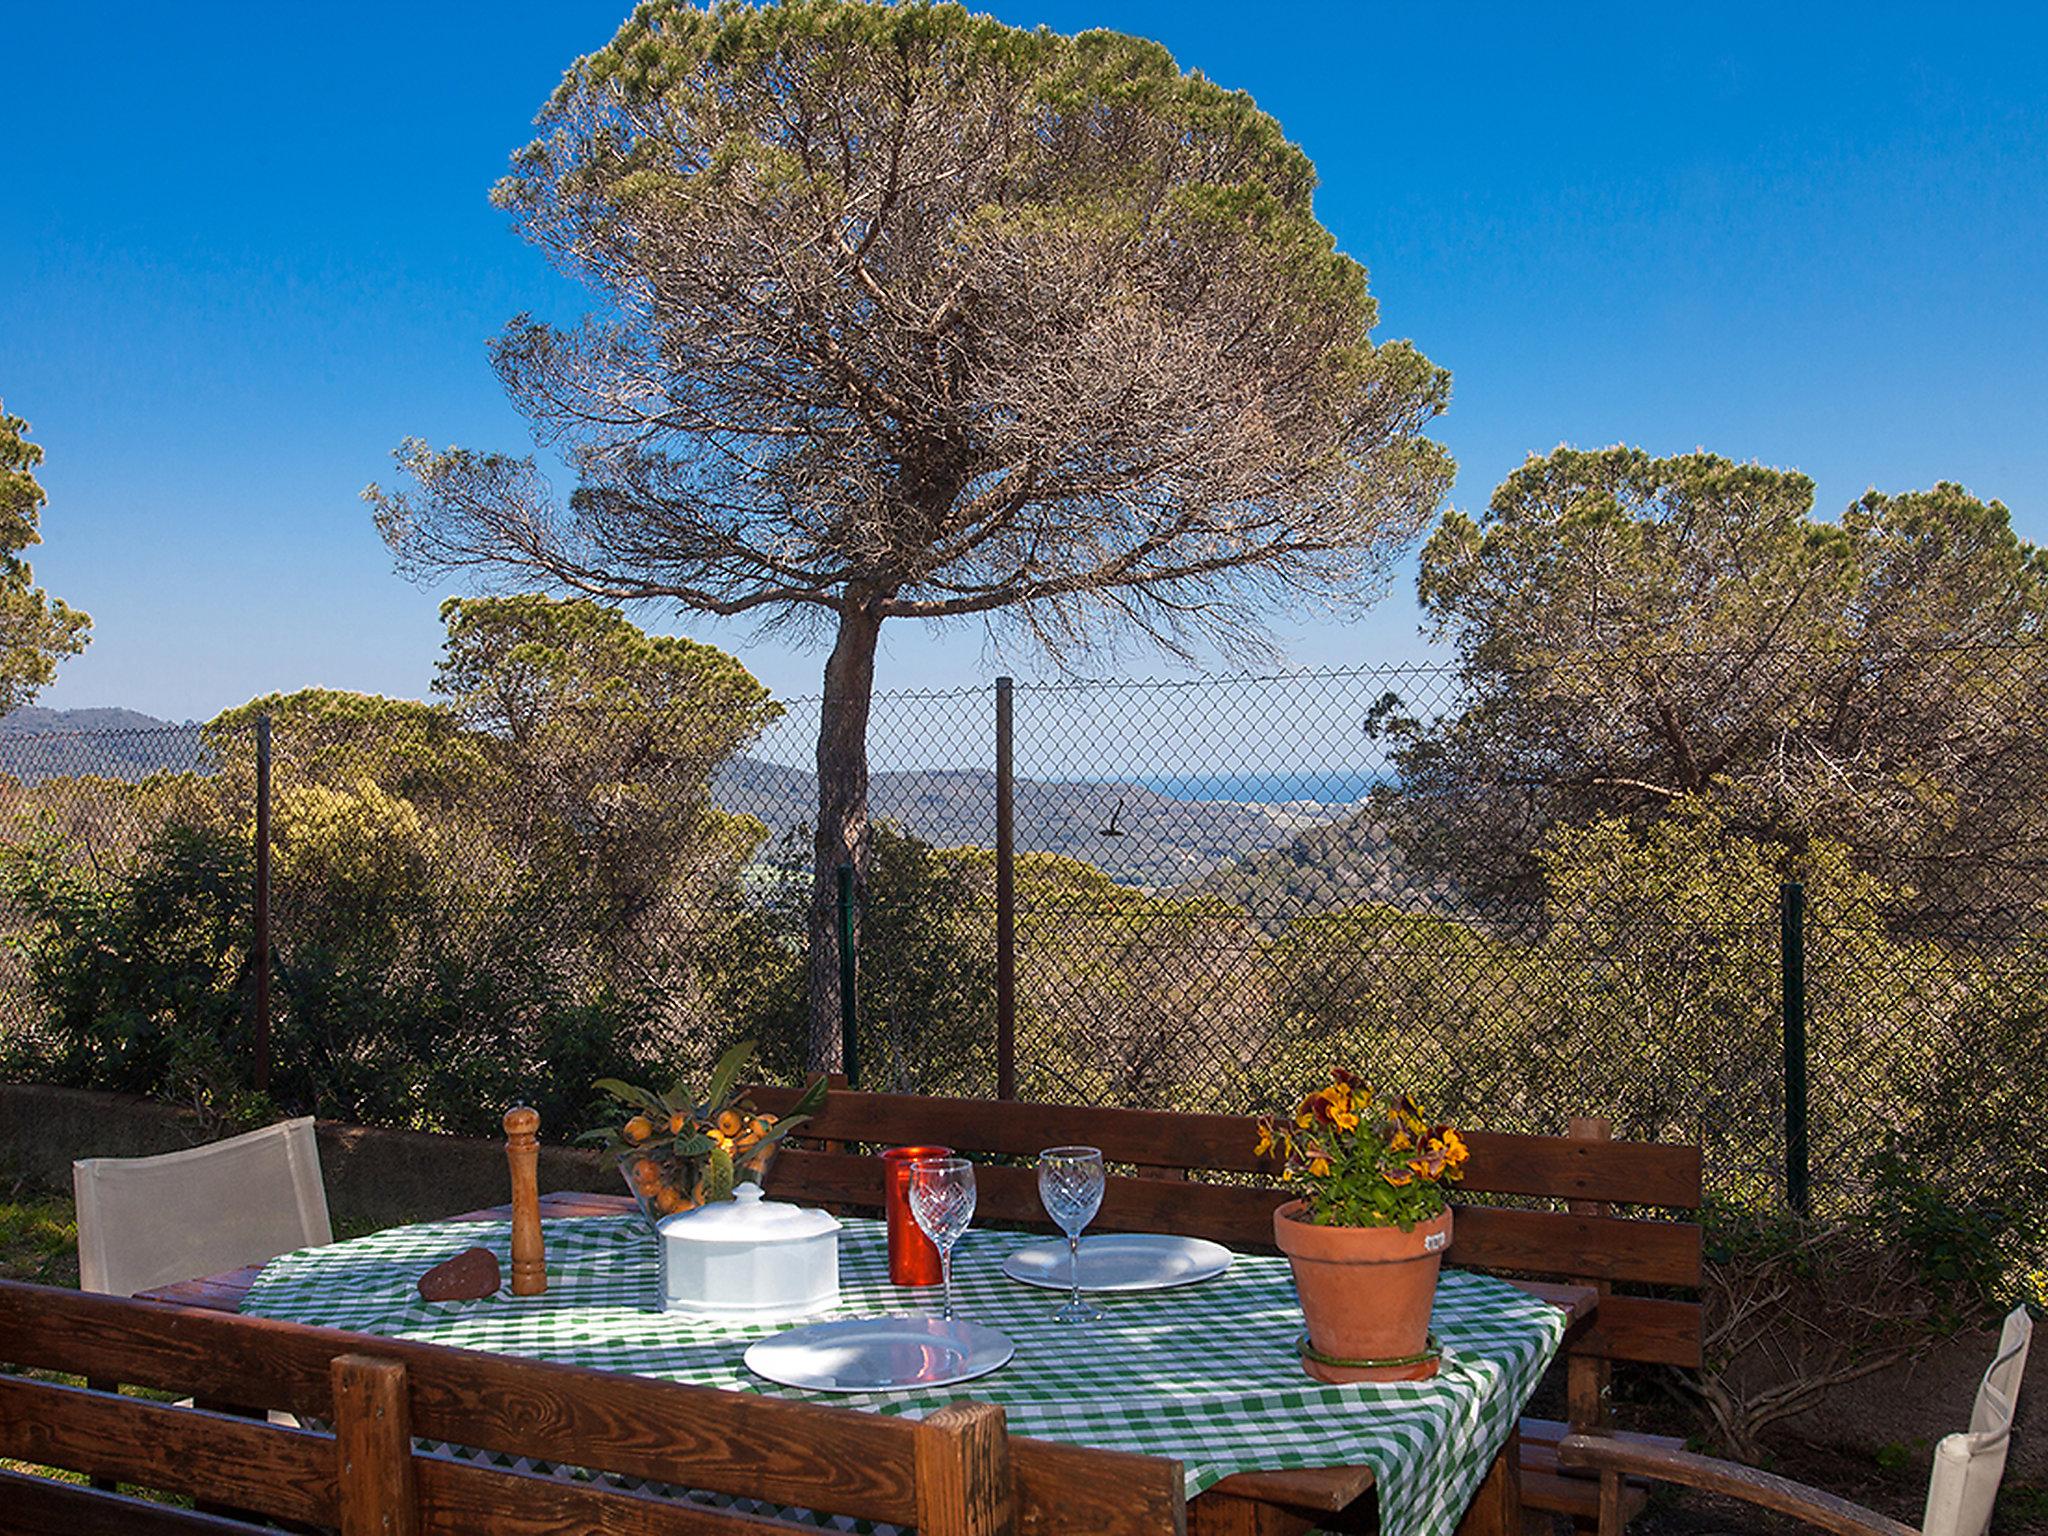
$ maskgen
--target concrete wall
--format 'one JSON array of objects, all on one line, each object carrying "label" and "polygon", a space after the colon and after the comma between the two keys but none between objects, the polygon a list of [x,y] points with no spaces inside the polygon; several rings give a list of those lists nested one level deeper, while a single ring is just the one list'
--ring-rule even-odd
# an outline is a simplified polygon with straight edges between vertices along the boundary
[{"label": "concrete wall", "polygon": [[[381,1226],[444,1216],[503,1203],[510,1197],[503,1141],[356,1126],[323,1121],[318,1127],[321,1161],[332,1215],[339,1228]],[[220,1134],[189,1111],[130,1096],[33,1085],[0,1085],[0,1166],[48,1187],[69,1191],[74,1158],[141,1156],[197,1145]],[[625,1193],[623,1182],[591,1150],[547,1144],[544,1126],[539,1170],[540,1190],[592,1190]]]}]

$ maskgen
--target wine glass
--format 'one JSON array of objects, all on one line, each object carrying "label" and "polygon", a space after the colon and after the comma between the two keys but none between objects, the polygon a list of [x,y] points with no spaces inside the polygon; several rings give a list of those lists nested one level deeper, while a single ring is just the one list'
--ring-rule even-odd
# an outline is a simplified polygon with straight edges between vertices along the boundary
[{"label": "wine glass", "polygon": [[953,1318],[951,1267],[953,1247],[970,1225],[976,1205],[974,1164],[963,1157],[914,1159],[909,1166],[909,1199],[914,1218],[940,1252],[945,1293],[943,1317],[949,1323]]},{"label": "wine glass", "polygon": [[1048,1149],[1040,1153],[1037,1164],[1039,1190],[1045,1210],[1069,1238],[1072,1289],[1070,1297],[1054,1314],[1057,1321],[1075,1323],[1093,1321],[1102,1315],[1098,1308],[1081,1300],[1078,1248],[1081,1233],[1098,1212],[1105,1190],[1105,1171],[1101,1151],[1091,1147],[1068,1146]]}]

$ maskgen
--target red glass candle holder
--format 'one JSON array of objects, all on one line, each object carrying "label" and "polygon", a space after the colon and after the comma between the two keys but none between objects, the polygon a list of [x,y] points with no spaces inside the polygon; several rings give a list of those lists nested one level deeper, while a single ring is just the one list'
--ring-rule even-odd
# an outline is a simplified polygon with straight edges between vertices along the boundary
[{"label": "red glass candle holder", "polygon": [[908,1200],[910,1165],[916,1159],[949,1157],[954,1153],[949,1146],[906,1146],[888,1149],[882,1154],[885,1168],[885,1207],[889,1278],[893,1284],[908,1286],[932,1286],[942,1283],[941,1257],[936,1247],[917,1224]]}]

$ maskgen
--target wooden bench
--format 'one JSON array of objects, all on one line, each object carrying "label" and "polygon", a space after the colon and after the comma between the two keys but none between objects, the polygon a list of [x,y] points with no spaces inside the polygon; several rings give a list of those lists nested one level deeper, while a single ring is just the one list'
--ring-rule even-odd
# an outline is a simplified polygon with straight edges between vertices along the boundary
[{"label": "wooden bench", "polygon": [[[0,1471],[0,1532],[61,1536],[256,1536],[255,1515],[362,1536],[528,1536],[573,1531],[619,1536],[764,1536],[814,1528],[627,1489],[416,1451],[413,1436],[705,1492],[913,1527],[923,1536],[1047,1536],[1082,1531],[1151,1536],[1185,1531],[1184,1480],[1179,1462],[1011,1437],[995,1404],[957,1403],[917,1423],[873,1414],[167,1305],[0,1282],[0,1446],[0,1458],[210,1501],[188,1509],[22,1471]],[[33,1378],[22,1371],[59,1372],[220,1402],[278,1408],[333,1429],[325,1431]]]},{"label": "wooden bench", "polygon": [[[1601,1297],[1591,1323],[1568,1336],[1564,1350],[1569,1421],[1525,1418],[1519,1436],[1520,1499],[1528,1511],[1567,1516],[1584,1531],[1599,1524],[1599,1480],[1558,1467],[1556,1444],[1570,1430],[1608,1431],[1609,1370],[1615,1361],[1697,1368],[1702,1354],[1701,1233],[1690,1217],[1701,1204],[1701,1158],[1697,1146],[1614,1141],[1605,1122],[1576,1119],[1565,1137],[1467,1133],[1471,1154],[1462,1188],[1468,1196],[1520,1197],[1521,1203],[1459,1203],[1449,1263],[1529,1282],[1597,1287]],[[771,1192],[871,1210],[880,1204],[883,1174],[875,1149],[898,1144],[940,1144],[981,1157],[1017,1157],[1019,1165],[996,1163],[978,1169],[978,1218],[1052,1230],[1040,1204],[1030,1158],[1046,1146],[1092,1145],[1130,1172],[1111,1176],[1094,1230],[1169,1232],[1204,1237],[1243,1249],[1271,1251],[1278,1164],[1253,1154],[1257,1123],[1247,1117],[836,1091],[798,1144],[781,1153],[770,1174]],[[762,1109],[782,1113],[796,1091],[763,1087],[752,1091]],[[1648,1495],[1640,1484],[1627,1489],[1627,1514],[1638,1513]],[[1644,1442],[1675,1447],[1675,1439],[1643,1436]]]}]

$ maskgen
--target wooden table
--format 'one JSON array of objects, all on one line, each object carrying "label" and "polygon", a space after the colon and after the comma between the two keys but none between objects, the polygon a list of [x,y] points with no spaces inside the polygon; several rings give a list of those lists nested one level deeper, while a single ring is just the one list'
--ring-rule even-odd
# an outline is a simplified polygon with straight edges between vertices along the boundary
[{"label": "wooden table", "polygon": [[[1377,1531],[1377,1512],[1372,1503],[1373,1472],[1367,1465],[1233,1473],[1189,1503],[1189,1530],[1196,1536],[1297,1536],[1313,1530],[1368,1533]],[[1481,1485],[1459,1529],[1459,1536],[1522,1536],[1516,1441],[1512,1435]],[[262,1270],[258,1265],[169,1285],[140,1294],[143,1298],[236,1313]],[[1595,1287],[1516,1281],[1520,1288],[1563,1309],[1567,1315],[1567,1339],[1593,1322],[1600,1298]],[[630,1215],[638,1209],[628,1197],[589,1193],[559,1193],[541,1197],[541,1216],[548,1218]],[[511,1209],[506,1205],[445,1218],[451,1222],[507,1220]]]}]

